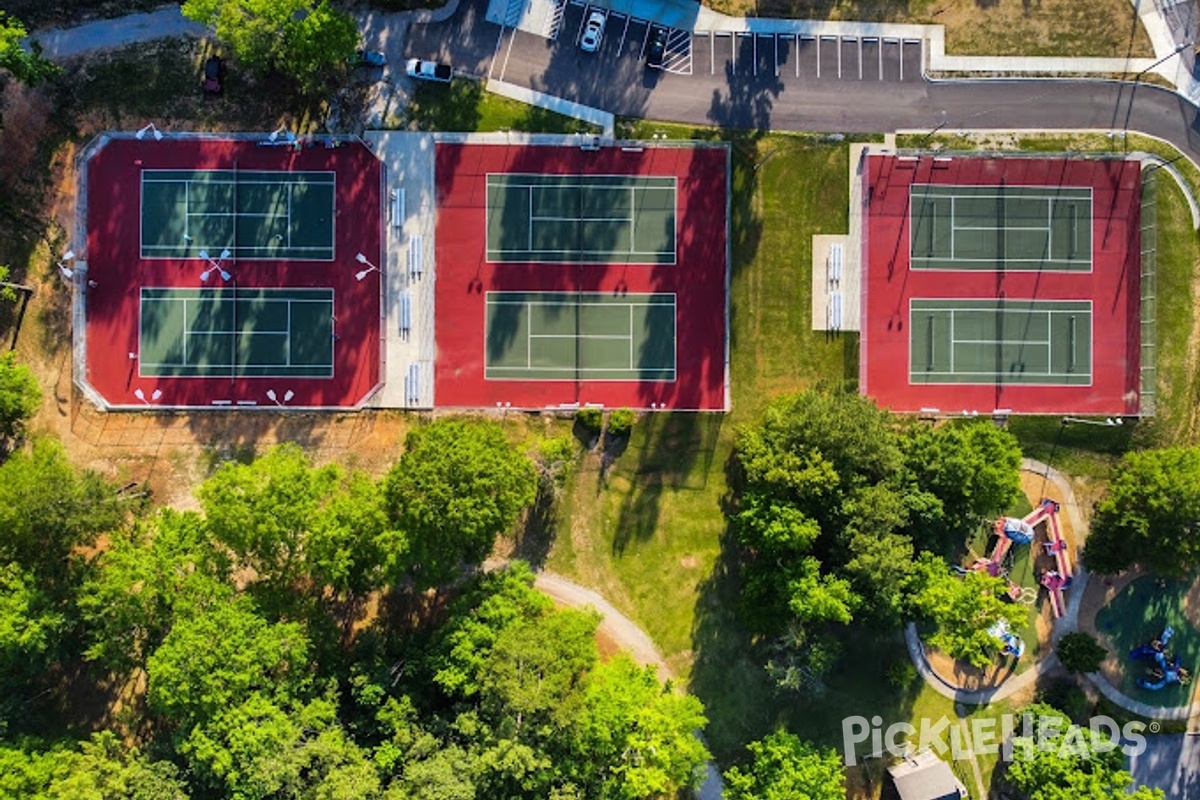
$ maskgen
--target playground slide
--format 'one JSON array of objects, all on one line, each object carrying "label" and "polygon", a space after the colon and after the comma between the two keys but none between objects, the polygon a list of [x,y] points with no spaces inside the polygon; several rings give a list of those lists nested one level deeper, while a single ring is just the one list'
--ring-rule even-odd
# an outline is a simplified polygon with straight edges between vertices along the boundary
[{"label": "playground slide", "polygon": [[1055,515],[1057,511],[1057,504],[1052,500],[1047,499],[1042,501],[1042,503],[1031,511],[1023,520],[1032,527],[1040,523],[1042,520]]},{"label": "playground slide", "polygon": [[1065,541],[1062,537],[1057,513],[1051,513],[1048,517],[1048,532],[1050,536],[1051,543],[1055,545],[1054,549],[1057,562],[1058,572],[1066,578],[1070,579],[1073,575],[1071,562]]}]

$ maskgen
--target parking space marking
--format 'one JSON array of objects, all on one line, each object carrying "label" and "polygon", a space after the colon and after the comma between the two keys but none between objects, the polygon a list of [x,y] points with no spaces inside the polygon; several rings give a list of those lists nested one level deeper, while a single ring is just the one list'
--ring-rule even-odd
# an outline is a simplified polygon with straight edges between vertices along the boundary
[{"label": "parking space marking", "polygon": [[618,54],[623,49],[631,18],[631,17],[625,15],[625,24],[623,27],[618,46]]},{"label": "parking space marking", "polygon": [[668,34],[664,55],[662,70],[676,74],[689,75],[693,73],[692,35],[690,31],[670,28]]},{"label": "parking space marking", "polygon": [[710,51],[711,60],[710,65],[710,74],[715,74],[715,39],[714,32],[709,31]]}]

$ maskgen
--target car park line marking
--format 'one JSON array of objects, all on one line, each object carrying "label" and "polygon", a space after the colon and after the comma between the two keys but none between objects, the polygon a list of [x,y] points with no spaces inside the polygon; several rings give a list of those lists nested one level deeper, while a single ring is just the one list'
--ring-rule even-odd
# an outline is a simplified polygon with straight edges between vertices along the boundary
[{"label": "car park line marking", "polygon": [[693,61],[692,34],[685,30],[669,28],[664,55],[664,62],[661,68],[664,72],[686,75],[693,75]]},{"label": "car park line marking", "polygon": [[794,53],[795,67],[796,78],[800,78],[800,57],[801,37],[797,34],[795,37],[795,49]]},{"label": "car park line marking", "polygon": [[736,74],[737,64],[736,58],[738,46],[737,34],[731,34],[731,60],[733,72]]},{"label": "car park line marking", "polygon": [[756,78],[758,74],[758,59],[757,44],[758,36],[752,34],[752,73]]},{"label": "car park line marking", "polygon": [[489,64],[488,78],[491,79],[493,75],[495,63],[498,57],[504,34],[505,26],[501,24],[497,39],[496,45],[494,49],[493,56]]},{"label": "car park line marking", "polygon": [[639,59],[644,59],[650,36],[653,28],[653,24],[647,20],[645,30],[639,50]]},{"label": "car park line marking", "polygon": [[625,15],[625,22],[619,42],[617,50],[618,54],[622,50],[626,37],[630,23],[631,17]]},{"label": "car park line marking", "polygon": [[514,27],[510,36],[508,48],[506,52],[500,76],[500,80],[503,80],[503,77],[506,72],[508,64],[516,37],[516,30]]},{"label": "car park line marking", "polygon": [[816,65],[816,77],[820,79],[821,71],[821,41],[817,39],[815,43],[816,49],[817,62]]},{"label": "car park line marking", "polygon": [[776,35],[773,40],[774,42],[774,63],[775,67],[774,72],[775,76],[779,77],[779,47],[778,49],[779,39]]},{"label": "car park line marking", "polygon": [[858,70],[859,74],[858,77],[860,81],[863,79],[863,65],[862,46],[863,42],[860,36],[857,41],[858,43]]}]

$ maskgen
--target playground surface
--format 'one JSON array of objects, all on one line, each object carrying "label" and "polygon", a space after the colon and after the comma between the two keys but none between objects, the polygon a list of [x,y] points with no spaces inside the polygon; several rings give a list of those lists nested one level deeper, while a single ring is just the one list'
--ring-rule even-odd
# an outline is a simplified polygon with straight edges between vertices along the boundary
[{"label": "playground surface", "polygon": [[435,399],[438,407],[572,408],[583,404],[644,409],[719,410],[728,409],[727,351],[727,229],[728,151],[724,146],[612,147],[442,142],[436,145],[437,228],[436,341]]},{"label": "playground surface", "polygon": [[1021,158],[936,157],[932,156],[869,156],[864,173],[866,212],[860,381],[863,393],[897,411],[1054,413],[1137,414],[1140,373],[1140,171],[1137,161]]},{"label": "playground surface", "polygon": [[381,382],[381,280],[375,271],[356,281],[357,252],[378,263],[382,249],[382,165],[358,140],[323,138],[273,144],[264,137],[172,134],[162,139],[108,133],[89,147],[86,188],[87,266],[74,265],[86,320],[80,349],[84,355],[84,381],[108,407],[134,407],[149,402],[166,407],[200,408],[286,404],[296,407],[338,408],[359,406]]},{"label": "playground surface", "polygon": [[1170,684],[1158,690],[1148,690],[1138,685],[1137,681],[1151,665],[1148,659],[1130,660],[1130,652],[1160,636],[1166,626],[1171,626],[1175,631],[1166,649],[1172,656],[1179,656],[1182,664],[1194,677],[1200,670],[1200,632],[1196,609],[1189,610],[1190,602],[1196,595],[1197,576],[1184,580],[1143,576],[1126,585],[1096,614],[1095,627],[1101,640],[1116,656],[1107,662],[1105,674],[1124,695],[1149,705],[1169,707],[1188,704],[1196,686],[1194,682],[1188,685]]}]

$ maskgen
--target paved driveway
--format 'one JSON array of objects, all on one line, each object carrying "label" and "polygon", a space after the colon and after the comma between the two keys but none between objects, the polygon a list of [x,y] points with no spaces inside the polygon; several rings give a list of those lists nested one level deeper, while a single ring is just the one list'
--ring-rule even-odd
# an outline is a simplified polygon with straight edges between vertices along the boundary
[{"label": "paved driveway", "polygon": [[1134,776],[1137,785],[1161,788],[1165,793],[1166,800],[1193,800],[1200,797],[1200,735],[1161,735],[1147,737],[1147,749],[1143,754],[1130,760],[1130,770]]},{"label": "paved driveway", "polygon": [[[666,70],[645,70],[641,56],[649,26],[642,20],[611,13],[600,52],[586,55],[575,44],[585,7],[567,4],[554,39],[501,27],[485,20],[487,0],[463,0],[455,16],[443,23],[412,26],[407,55],[450,59],[458,69],[503,80],[622,115],[728,127],[846,132],[872,132],[902,129],[1061,129],[1138,130],[1166,139],[1200,160],[1200,139],[1196,108],[1170,91],[1143,84],[1139,86],[1099,80],[996,80],[929,82],[918,76],[921,45],[885,40],[806,40],[786,37],[694,34],[673,29]],[[1119,134],[1113,141],[1114,150],[1123,149]]]}]

